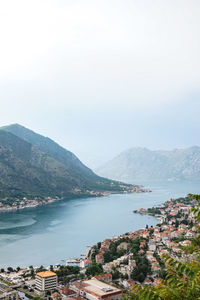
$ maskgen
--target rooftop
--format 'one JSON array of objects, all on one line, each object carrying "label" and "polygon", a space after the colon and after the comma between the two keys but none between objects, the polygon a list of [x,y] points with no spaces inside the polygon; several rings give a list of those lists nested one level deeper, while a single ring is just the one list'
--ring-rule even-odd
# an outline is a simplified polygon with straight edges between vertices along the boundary
[{"label": "rooftop", "polygon": [[90,279],[92,280],[84,281],[83,283],[85,286],[85,290],[86,290],[90,293],[94,294],[101,297],[110,295],[115,294],[121,294],[121,290],[114,287],[110,285],[104,283],[100,281],[95,279]]},{"label": "rooftop", "polygon": [[51,271],[42,271],[44,272],[40,272],[36,274],[36,275],[40,277],[45,278],[56,276],[56,273],[55,273]]}]

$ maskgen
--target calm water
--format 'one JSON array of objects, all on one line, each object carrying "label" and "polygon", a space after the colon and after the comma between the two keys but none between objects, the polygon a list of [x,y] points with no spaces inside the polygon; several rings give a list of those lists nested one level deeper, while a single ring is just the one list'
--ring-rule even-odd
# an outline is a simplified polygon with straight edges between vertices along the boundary
[{"label": "calm water", "polygon": [[10,213],[4,213],[0,214],[0,267],[13,266],[27,266],[31,265],[38,266],[42,264],[46,266],[57,263],[61,263],[61,260],[78,256],[87,252],[87,246],[95,243],[109,237],[144,227],[146,224],[151,225],[155,225],[158,221],[152,217],[133,214],[132,211],[142,207],[146,208],[161,204],[171,197],[177,197],[184,196],[188,193],[200,193],[199,183],[161,183],[155,184],[142,183],[146,186],[152,188],[152,193],[120,195],[111,195],[107,197],[91,198],[72,200],[68,200],[37,208]]}]

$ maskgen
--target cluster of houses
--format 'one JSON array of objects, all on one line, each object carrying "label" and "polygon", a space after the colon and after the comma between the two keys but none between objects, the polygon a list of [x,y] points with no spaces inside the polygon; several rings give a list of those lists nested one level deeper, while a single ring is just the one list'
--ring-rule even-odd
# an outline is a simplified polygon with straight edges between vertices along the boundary
[{"label": "cluster of houses", "polygon": [[[195,236],[197,232],[194,215],[190,212],[191,208],[197,204],[195,200],[191,200],[189,204],[186,204],[180,200],[180,202],[174,199],[172,199],[165,203],[164,207],[159,208],[160,214],[155,215],[162,221],[157,226],[149,228],[141,229],[112,239],[107,239],[102,242],[100,250],[95,258],[97,263],[102,263],[104,272],[109,273],[113,271],[113,268],[117,269],[120,273],[127,276],[130,281],[132,271],[137,266],[132,254],[129,251],[130,243],[126,242],[122,242],[117,249],[122,249],[126,250],[126,254],[108,263],[104,263],[104,255],[106,251],[108,251],[111,243],[123,238],[128,238],[132,240],[141,237],[145,240],[141,240],[138,254],[145,255],[151,266],[151,272],[152,270],[151,278],[157,278],[161,268],[160,264],[158,260],[158,256],[161,258],[163,254],[167,254],[167,253],[180,260],[185,258],[179,256],[181,255],[183,246],[187,246],[191,243],[191,239]],[[149,213],[146,209],[143,208],[138,211],[141,213]],[[146,278],[145,283],[153,283]],[[125,287],[128,282],[123,281]]]},{"label": "cluster of houses", "polygon": [[52,203],[56,201],[61,200],[57,197],[53,198],[49,197],[46,197],[46,198],[42,200],[35,197],[35,199],[31,200],[30,200],[25,197],[24,196],[23,200],[18,199],[10,205],[9,204],[5,205],[5,203],[1,202],[0,203],[0,211],[10,211],[22,209],[27,208],[38,207],[36,206],[44,205],[48,203]]},{"label": "cluster of houses", "polygon": [[100,264],[104,264],[104,255],[108,250],[109,252],[110,245],[112,241],[111,239],[108,239],[104,240],[101,244],[101,245],[100,249],[98,253],[95,257],[96,263]]}]

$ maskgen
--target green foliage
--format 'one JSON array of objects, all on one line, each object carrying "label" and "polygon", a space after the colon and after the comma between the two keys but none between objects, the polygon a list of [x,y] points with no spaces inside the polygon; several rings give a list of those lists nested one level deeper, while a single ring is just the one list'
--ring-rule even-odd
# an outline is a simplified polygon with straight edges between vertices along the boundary
[{"label": "green foliage", "polygon": [[127,242],[131,244],[132,244],[132,240],[127,237],[123,238],[122,238],[114,242],[111,242],[110,246],[108,251],[104,253],[104,262],[107,263],[112,261],[122,256],[126,253],[126,250],[123,249],[117,250],[117,247],[123,242]]},{"label": "green foliage", "polygon": [[46,268],[45,270],[44,266],[41,265],[38,269],[37,267],[36,273],[46,271]]},{"label": "green foliage", "polygon": [[112,279],[115,280],[119,279],[121,276],[120,277],[120,272],[115,268],[114,267],[112,274]]},{"label": "green foliage", "polygon": [[13,268],[12,267],[8,267],[7,269],[9,272],[13,272]]},{"label": "green foliage", "polygon": [[147,299],[158,300],[189,300],[200,299],[200,265],[198,262],[188,263],[184,263],[176,261],[172,258],[168,256],[165,256],[165,262],[168,263],[166,280],[162,280],[155,285],[145,286],[135,286],[132,294],[127,297],[130,299],[136,299],[140,300]]},{"label": "green foliage", "polygon": [[98,275],[103,273],[103,270],[101,265],[94,262],[87,268],[86,273],[86,275],[89,276],[93,276]]},{"label": "green foliage", "polygon": [[131,274],[131,278],[136,281],[143,282],[145,279],[147,275],[151,273],[151,266],[149,262],[146,257],[147,256],[136,256],[138,257],[134,257],[134,258],[136,262],[136,269],[135,267]]},{"label": "green foliage", "polygon": [[76,197],[91,196],[90,192],[101,193],[106,191],[115,192],[120,192],[129,190],[134,188],[134,185],[125,184],[99,177],[83,164],[80,161],[74,154],[61,147],[53,141],[19,125],[15,124],[10,126],[4,127],[0,129],[0,174],[5,175],[0,177],[0,200],[6,205],[12,205],[14,201],[18,207],[20,201],[25,197],[30,200],[36,199],[40,201],[49,196],[51,197],[68,198]]},{"label": "green foliage", "polygon": [[159,208],[152,207],[154,208],[148,208],[148,213],[153,215],[157,214],[161,214],[161,212]]},{"label": "green foliage", "polygon": [[73,267],[74,266],[60,266],[60,269],[56,271],[56,273],[59,279],[60,278],[61,278],[65,276],[75,274],[79,274],[80,270],[81,269],[77,266]]}]

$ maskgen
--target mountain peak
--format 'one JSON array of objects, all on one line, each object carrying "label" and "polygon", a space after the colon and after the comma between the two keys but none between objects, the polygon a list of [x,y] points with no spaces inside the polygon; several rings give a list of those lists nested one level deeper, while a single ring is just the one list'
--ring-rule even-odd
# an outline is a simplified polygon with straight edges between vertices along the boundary
[{"label": "mountain peak", "polygon": [[97,169],[97,173],[101,176],[104,176],[108,178],[129,182],[133,181],[134,182],[140,181],[141,182],[153,180],[155,181],[164,180],[200,180],[200,147],[196,146],[191,147],[183,149],[163,150],[158,150],[154,151],[146,148],[132,148],[128,150],[123,152],[112,160],[100,168]]},{"label": "mountain peak", "polygon": [[0,128],[0,201],[3,199],[13,202],[17,199],[21,199],[25,197],[28,199],[33,199],[38,196],[41,199],[58,196],[59,198],[68,197],[73,197],[77,195],[83,195],[87,196],[102,193],[106,191],[115,191],[122,192],[125,190],[135,189],[134,185],[128,185],[115,182],[98,176],[81,162],[73,153],[65,149],[52,140],[36,133],[19,124],[13,124]]}]

